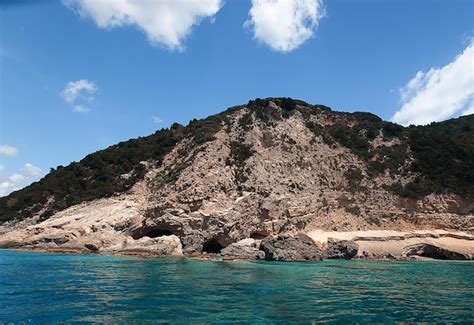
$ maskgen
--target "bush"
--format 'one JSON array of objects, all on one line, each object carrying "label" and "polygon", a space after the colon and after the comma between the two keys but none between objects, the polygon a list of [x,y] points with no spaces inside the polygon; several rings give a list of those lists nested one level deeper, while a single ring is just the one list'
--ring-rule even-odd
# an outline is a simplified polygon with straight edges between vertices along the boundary
[{"label": "bush", "polygon": [[329,133],[333,139],[345,147],[351,149],[352,152],[362,158],[365,159],[371,158],[373,154],[370,149],[371,147],[367,140],[354,128],[351,128],[339,123],[337,123],[327,127]]},{"label": "bush", "polygon": [[254,151],[251,147],[250,145],[245,144],[240,141],[232,141],[230,144],[230,154],[226,162],[227,165],[231,165],[242,166],[244,165],[246,160],[250,158],[253,155]]},{"label": "bush", "polygon": [[474,115],[470,115],[439,123],[433,123],[427,126],[421,127],[410,127],[408,130],[408,141],[415,159],[411,166],[412,171],[417,173],[422,176],[412,184],[408,184],[406,190],[409,195],[419,197],[432,192],[453,192],[465,196],[474,197]]},{"label": "bush", "polygon": [[400,137],[404,129],[403,127],[397,124],[389,122],[384,122],[383,131],[384,139],[388,140],[388,139],[396,137]]},{"label": "bush", "polygon": [[239,185],[239,188],[242,189],[241,184],[247,181],[250,170],[245,168],[245,164],[246,160],[250,158],[254,154],[254,150],[252,149],[250,145],[245,144],[240,141],[232,141],[230,144],[230,154],[226,161],[226,165],[230,166],[234,166],[236,171],[236,180]]},{"label": "bush", "polygon": [[344,173],[345,177],[348,182],[350,191],[353,192],[357,191],[360,188],[360,184],[363,178],[363,175],[360,169],[353,167],[351,167]]}]

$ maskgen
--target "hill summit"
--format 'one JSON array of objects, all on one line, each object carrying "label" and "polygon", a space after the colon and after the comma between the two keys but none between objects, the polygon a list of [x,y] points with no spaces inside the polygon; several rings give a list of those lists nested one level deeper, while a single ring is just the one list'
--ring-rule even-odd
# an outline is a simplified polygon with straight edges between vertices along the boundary
[{"label": "hill summit", "polygon": [[404,127],[382,120],[375,115],[363,112],[347,113],[334,111],[327,107],[288,98],[255,99],[202,120],[193,120],[186,126],[174,124],[149,136],[125,141],[89,155],[65,167],[59,166],[38,182],[0,199],[0,222],[10,241],[22,245],[89,246],[119,251],[125,241],[138,242],[144,238],[177,237],[183,252],[190,254],[206,251],[218,251],[245,238],[259,240],[268,236],[307,233],[319,229],[327,231],[352,231],[373,229],[392,230],[409,230],[425,228],[437,228],[473,231],[474,195],[474,115],[428,125]]}]

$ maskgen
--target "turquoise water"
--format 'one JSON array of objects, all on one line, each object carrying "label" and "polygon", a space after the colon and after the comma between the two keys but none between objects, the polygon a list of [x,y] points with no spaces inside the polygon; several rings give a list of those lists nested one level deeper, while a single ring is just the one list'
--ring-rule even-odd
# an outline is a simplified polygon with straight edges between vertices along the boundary
[{"label": "turquoise water", "polygon": [[198,261],[182,258],[163,258],[151,259],[90,255],[54,254],[0,250],[0,324],[10,322],[32,324],[75,322],[84,323],[139,323],[164,322],[197,323],[310,323],[314,321],[357,322],[425,321],[430,322],[474,322],[474,263],[441,261],[407,262],[328,261],[316,263],[219,262]]}]

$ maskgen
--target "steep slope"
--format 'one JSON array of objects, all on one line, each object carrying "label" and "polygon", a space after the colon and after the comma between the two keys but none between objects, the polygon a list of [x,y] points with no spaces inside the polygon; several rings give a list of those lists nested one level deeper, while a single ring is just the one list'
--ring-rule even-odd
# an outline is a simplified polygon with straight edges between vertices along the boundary
[{"label": "steep slope", "polygon": [[[173,235],[178,237],[184,252],[218,251],[223,247],[247,237],[258,239],[281,233],[310,232],[319,229],[343,231],[374,229],[406,230],[439,228],[474,231],[474,115],[421,127],[404,127],[384,121],[370,113],[336,113],[327,107],[284,98],[256,99],[203,120],[194,120],[186,127],[175,124],[148,137],[127,141],[90,155],[79,162],[54,170],[40,181],[22,190],[0,199],[0,217],[6,230],[21,229],[5,235],[3,241],[26,245],[49,245],[77,247],[87,242],[99,247],[116,250],[118,245],[124,249],[138,240],[150,237],[154,246],[158,239]],[[114,214],[106,213],[108,206],[114,206]]]}]

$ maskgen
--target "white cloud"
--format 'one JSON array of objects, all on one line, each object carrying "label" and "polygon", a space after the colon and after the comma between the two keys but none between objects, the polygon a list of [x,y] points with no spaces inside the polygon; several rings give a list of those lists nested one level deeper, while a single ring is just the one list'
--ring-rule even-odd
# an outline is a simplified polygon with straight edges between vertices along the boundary
[{"label": "white cloud", "polygon": [[66,86],[62,93],[63,98],[70,104],[74,103],[78,97],[84,100],[90,100],[94,98],[91,95],[97,91],[97,86],[92,82],[86,79],[83,79],[75,81],[69,81]]},{"label": "white cloud", "polygon": [[8,176],[0,178],[0,196],[5,196],[12,192],[20,189],[26,186],[39,179],[43,174],[42,170],[40,168],[29,163],[26,163],[19,171]]},{"label": "white cloud", "polygon": [[472,103],[466,110],[461,113],[461,116],[470,115],[470,114],[474,114],[474,103]]},{"label": "white cloud", "polygon": [[86,113],[90,111],[90,109],[89,108],[82,105],[75,105],[72,110],[73,112],[82,113]]},{"label": "white cloud", "polygon": [[154,123],[158,124],[163,122],[164,121],[160,118],[156,116],[152,116],[152,119]]},{"label": "white cloud", "polygon": [[12,157],[18,155],[18,149],[12,146],[8,145],[0,145],[0,156]]},{"label": "white cloud", "polygon": [[7,179],[13,183],[18,183],[22,182],[25,178],[26,177],[21,174],[15,173],[11,175]]},{"label": "white cloud", "polygon": [[308,39],[313,36],[315,30],[321,18],[324,17],[325,12],[321,0],[252,0],[252,6],[249,13],[250,18],[244,23],[244,27],[252,29],[256,40],[264,43],[269,46],[274,50],[282,52],[290,52],[298,47]]},{"label": "white cloud", "polygon": [[26,163],[23,168],[22,170],[23,174],[27,176],[28,177],[35,177],[40,176],[42,171],[41,170],[40,168],[29,163]]},{"label": "white cloud", "polygon": [[64,4],[75,11],[83,17],[88,17],[92,18],[99,28],[108,29],[130,25],[137,27],[145,33],[152,45],[163,45],[172,50],[182,50],[184,40],[190,33],[193,26],[198,25],[205,18],[211,18],[219,11],[223,4],[223,0],[161,0],[157,1],[143,0],[115,0],[111,1],[83,0],[63,0]]},{"label": "white cloud", "polygon": [[456,115],[466,115],[474,112],[474,43],[471,43],[467,48],[450,63],[440,68],[431,68],[428,72],[418,71],[414,78],[409,81],[406,86],[400,89],[401,107],[392,118],[393,121],[403,125],[407,125],[411,124],[420,125],[427,124],[434,121],[441,121]]},{"label": "white cloud", "polygon": [[72,111],[78,113],[86,113],[90,111],[90,108],[84,105],[84,103],[90,103],[95,99],[93,95],[97,92],[98,88],[95,83],[86,79],[83,79],[75,81],[69,81],[66,85],[64,89],[61,94],[65,101],[71,105],[72,105]]}]

